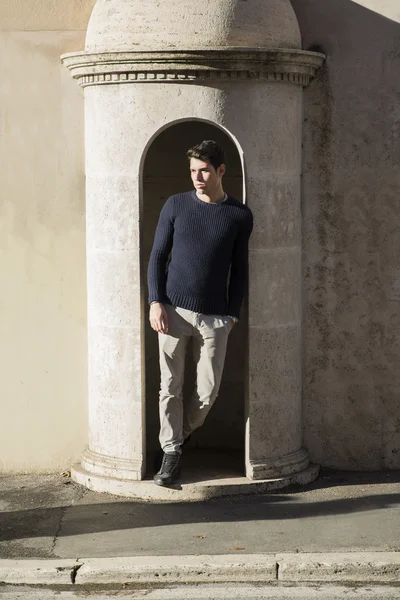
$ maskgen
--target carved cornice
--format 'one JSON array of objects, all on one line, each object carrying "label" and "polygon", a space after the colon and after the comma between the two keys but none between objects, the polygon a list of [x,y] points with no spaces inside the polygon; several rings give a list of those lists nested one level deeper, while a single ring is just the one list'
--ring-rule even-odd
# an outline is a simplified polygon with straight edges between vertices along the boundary
[{"label": "carved cornice", "polygon": [[164,83],[212,81],[236,81],[240,82],[252,80],[282,81],[307,86],[315,75],[316,71],[323,63],[325,58],[323,54],[299,50],[272,49],[247,49],[224,48],[195,51],[141,52],[76,53],[66,54],[61,57],[63,64],[69,68],[73,77],[77,79],[81,86],[122,84],[129,83]]}]

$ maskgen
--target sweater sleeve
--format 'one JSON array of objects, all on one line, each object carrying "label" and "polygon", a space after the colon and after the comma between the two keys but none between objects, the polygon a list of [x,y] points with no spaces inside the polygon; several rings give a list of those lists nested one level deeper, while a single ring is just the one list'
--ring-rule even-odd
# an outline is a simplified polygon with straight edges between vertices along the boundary
[{"label": "sweater sleeve", "polygon": [[231,264],[231,269],[228,292],[228,305],[227,314],[239,318],[240,309],[247,286],[248,280],[248,248],[249,240],[253,227],[253,216],[249,208],[241,228],[236,238],[234,245]]},{"label": "sweater sleeve", "polygon": [[163,302],[166,294],[166,270],[169,254],[172,248],[174,229],[174,208],[173,197],[170,197],[166,202],[162,208],[156,230],[148,267],[148,277],[149,303],[156,301]]}]

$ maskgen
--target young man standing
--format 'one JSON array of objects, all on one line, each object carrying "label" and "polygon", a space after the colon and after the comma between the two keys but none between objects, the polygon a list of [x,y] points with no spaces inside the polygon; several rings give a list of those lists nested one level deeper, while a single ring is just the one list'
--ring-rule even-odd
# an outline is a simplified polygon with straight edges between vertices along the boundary
[{"label": "young man standing", "polygon": [[[218,394],[223,370],[229,333],[237,320],[246,287],[248,271],[248,242],[253,226],[253,217],[249,208],[223,191],[222,179],[226,169],[223,150],[213,141],[204,141],[187,152],[190,163],[190,171],[195,191],[170,196],[162,209],[156,231],[148,269],[148,279],[151,327],[159,334],[159,343],[161,378],[160,395],[160,443],[163,453],[161,468],[154,478],[155,484],[167,486],[175,482],[180,476],[179,462],[183,445],[193,431],[202,425]],[[190,338],[193,338],[193,352],[197,370],[195,390],[191,398],[184,404],[182,396],[186,350]]]}]

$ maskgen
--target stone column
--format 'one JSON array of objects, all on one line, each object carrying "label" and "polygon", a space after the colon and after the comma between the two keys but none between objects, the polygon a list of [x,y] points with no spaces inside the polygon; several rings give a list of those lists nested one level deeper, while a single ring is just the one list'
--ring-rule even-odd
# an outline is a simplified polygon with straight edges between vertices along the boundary
[{"label": "stone column", "polygon": [[302,431],[301,338],[301,302],[302,272],[301,249],[301,151],[302,129],[302,88],[297,86],[282,83],[268,88],[268,101],[254,123],[259,136],[269,141],[262,148],[246,143],[245,154],[248,168],[247,195],[255,216],[255,223],[249,251],[249,355],[246,454],[246,472],[248,477],[254,479],[282,478],[301,472],[309,466],[308,452],[302,447],[303,435]]},{"label": "stone column", "polygon": [[145,430],[143,402],[144,391],[143,354],[143,326],[142,309],[144,294],[141,278],[139,180],[135,151],[123,143],[125,125],[133,118],[128,105],[115,102],[113,89],[104,87],[99,90],[90,87],[85,90],[87,206],[87,247],[89,394],[89,447],[82,455],[82,468],[93,474],[136,480],[141,479],[145,470]]},{"label": "stone column", "polygon": [[[246,475],[251,479],[285,478],[307,469],[309,462],[308,452],[302,448],[301,347],[301,210],[300,206],[301,184],[302,105],[303,91],[296,77],[282,75],[278,83],[260,77],[244,86],[237,86],[225,108],[225,123],[235,134],[243,146],[246,168],[246,200],[254,213],[254,230],[250,240],[248,313],[249,317],[249,345],[246,414]],[[248,107],[237,120],[237,106]]]},{"label": "stone column", "polygon": [[250,254],[248,423],[247,432],[246,473],[250,479],[276,478],[299,472],[308,465],[308,454],[301,448],[300,335],[301,292],[300,207],[301,107],[302,87],[308,83],[323,59],[322,55],[296,50],[213,49],[189,51],[82,53],[64,56],[64,62],[85,89],[86,135],[89,364],[89,448],[84,452],[81,470],[75,469],[76,479],[96,489],[101,489],[101,477],[111,477],[121,480],[139,480],[144,474],[144,388],[143,323],[146,316],[143,305],[146,294],[141,271],[140,240],[140,169],[148,144],[161,128],[180,119],[204,119],[221,127],[238,140],[244,152],[247,186],[247,200],[254,213],[255,225]]}]

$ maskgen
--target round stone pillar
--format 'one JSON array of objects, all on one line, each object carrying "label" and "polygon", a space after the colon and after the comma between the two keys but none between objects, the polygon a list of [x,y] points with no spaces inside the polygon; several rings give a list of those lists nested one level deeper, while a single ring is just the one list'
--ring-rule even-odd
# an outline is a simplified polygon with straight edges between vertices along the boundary
[{"label": "round stone pillar", "polygon": [[234,139],[245,159],[246,200],[253,211],[255,224],[250,250],[248,379],[247,383],[246,476],[254,480],[287,477],[308,468],[308,454],[302,447],[301,392],[301,228],[300,205],[302,87],[309,83],[324,56],[301,50],[297,22],[289,0],[205,0],[198,6],[187,0],[164,3],[134,0],[97,0],[89,25],[85,52],[65,55],[62,60],[85,90],[87,205],[87,254],[89,369],[89,447],[82,456],[82,467],[74,470],[76,479],[95,489],[109,489],[103,482],[111,477],[122,485],[111,488],[116,493],[130,494],[126,483],[142,479],[145,471],[144,321],[147,317],[145,280],[141,262],[141,239],[142,169],[147,148],[162,129],[179,120],[202,119],[221,127]]}]

